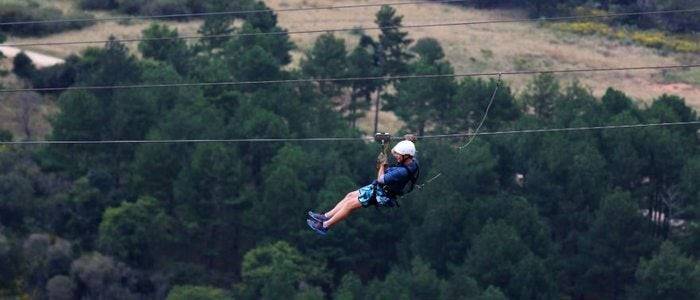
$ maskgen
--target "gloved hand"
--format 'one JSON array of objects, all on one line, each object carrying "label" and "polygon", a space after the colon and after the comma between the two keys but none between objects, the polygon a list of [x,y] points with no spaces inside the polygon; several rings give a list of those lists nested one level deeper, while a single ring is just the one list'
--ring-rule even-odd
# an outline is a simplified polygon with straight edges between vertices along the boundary
[{"label": "gloved hand", "polygon": [[388,164],[388,160],[387,155],[383,152],[382,152],[378,155],[377,159],[377,163],[380,165],[386,165]]}]

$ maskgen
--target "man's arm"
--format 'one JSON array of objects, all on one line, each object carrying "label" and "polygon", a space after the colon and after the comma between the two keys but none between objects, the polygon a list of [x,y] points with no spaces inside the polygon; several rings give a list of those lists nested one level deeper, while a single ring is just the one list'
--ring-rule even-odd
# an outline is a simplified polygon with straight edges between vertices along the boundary
[{"label": "man's arm", "polygon": [[387,164],[380,164],[377,176],[377,182],[382,183],[383,183],[384,179],[383,178]]}]

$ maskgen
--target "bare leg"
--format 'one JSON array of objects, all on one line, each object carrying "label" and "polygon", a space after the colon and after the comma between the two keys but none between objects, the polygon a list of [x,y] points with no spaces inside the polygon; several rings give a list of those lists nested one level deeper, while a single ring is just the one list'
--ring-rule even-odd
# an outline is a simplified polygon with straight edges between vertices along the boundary
[{"label": "bare leg", "polygon": [[356,191],[349,193],[345,196],[345,198],[338,202],[338,204],[330,211],[324,214],[326,217],[331,218],[339,211],[340,211],[345,204],[349,201],[352,201],[353,197],[354,198],[356,202],[359,195],[360,194]]},{"label": "bare leg", "polygon": [[[351,212],[362,207],[361,203],[359,201],[357,197],[353,198],[346,198],[347,200],[344,199],[341,203],[343,204],[341,208],[332,216],[330,220],[327,221],[323,224],[325,228],[329,228],[335,224],[343,220],[349,216]],[[359,194],[354,195],[360,195]]]}]

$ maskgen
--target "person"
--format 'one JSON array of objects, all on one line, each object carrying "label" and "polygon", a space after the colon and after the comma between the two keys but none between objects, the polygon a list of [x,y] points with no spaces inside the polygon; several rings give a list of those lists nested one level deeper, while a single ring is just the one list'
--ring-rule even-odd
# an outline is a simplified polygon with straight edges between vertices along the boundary
[{"label": "person", "polygon": [[378,158],[378,168],[377,179],[370,184],[347,194],[344,199],[340,200],[333,209],[323,214],[313,212],[309,210],[308,215],[307,224],[320,235],[326,235],[329,229],[341,221],[345,219],[353,212],[362,207],[368,207],[374,205],[392,207],[397,204],[397,198],[403,194],[406,185],[411,182],[411,190],[419,175],[419,166],[416,157],[415,136],[411,135],[407,135],[405,140],[398,143],[390,152],[399,164],[395,167],[388,168],[387,156],[382,152]]}]

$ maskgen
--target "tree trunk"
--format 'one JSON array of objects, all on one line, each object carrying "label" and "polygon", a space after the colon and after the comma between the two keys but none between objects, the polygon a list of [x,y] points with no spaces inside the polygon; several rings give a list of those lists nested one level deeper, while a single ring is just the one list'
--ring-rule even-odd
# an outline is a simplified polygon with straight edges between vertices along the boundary
[{"label": "tree trunk", "polygon": [[381,99],[382,87],[380,86],[377,91],[377,95],[376,99],[375,108],[374,128],[374,133],[377,133],[378,131],[378,123],[379,117],[380,103]]},{"label": "tree trunk", "polygon": [[351,91],[350,106],[350,122],[351,128],[355,129],[356,127],[357,114],[356,116],[357,109],[357,100],[356,89],[352,87]]}]

